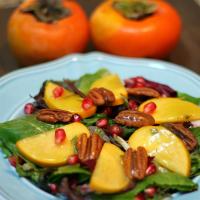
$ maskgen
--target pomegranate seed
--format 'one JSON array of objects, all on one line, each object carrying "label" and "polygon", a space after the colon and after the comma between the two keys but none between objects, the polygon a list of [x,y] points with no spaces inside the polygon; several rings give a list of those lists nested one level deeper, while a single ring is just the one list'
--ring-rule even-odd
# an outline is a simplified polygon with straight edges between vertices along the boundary
[{"label": "pomegranate seed", "polygon": [[66,134],[64,129],[59,128],[55,130],[55,143],[57,144],[61,144],[65,139],[66,138]]},{"label": "pomegranate seed", "polygon": [[8,159],[8,160],[11,166],[12,165],[14,167],[16,167],[17,163],[17,157],[15,156],[10,156]]},{"label": "pomegranate seed", "polygon": [[91,108],[94,104],[92,99],[87,97],[83,99],[82,104],[82,108],[85,110],[87,110]]},{"label": "pomegranate seed", "polygon": [[82,119],[80,115],[79,114],[75,114],[72,116],[72,120],[70,121],[75,122],[80,122]]},{"label": "pomegranate seed", "polygon": [[31,103],[27,103],[24,107],[24,113],[27,114],[32,114],[35,110],[35,108],[33,104]]},{"label": "pomegranate seed", "polygon": [[57,185],[53,183],[49,183],[48,186],[50,189],[52,193],[57,193]]},{"label": "pomegranate seed", "polygon": [[137,82],[135,85],[136,88],[145,87],[145,84],[143,83]]},{"label": "pomegranate seed", "polygon": [[145,193],[148,197],[152,197],[150,198],[154,197],[154,196],[157,191],[158,190],[154,187],[150,187],[146,189],[145,188]]},{"label": "pomegranate seed", "polygon": [[115,124],[116,125],[112,125],[108,128],[108,132],[112,135],[114,136],[115,135],[119,136],[122,135],[122,128],[119,126]]},{"label": "pomegranate seed", "polygon": [[133,110],[137,110],[137,106],[138,107],[136,102],[133,100],[129,100],[128,105],[128,107],[129,109],[135,111]]},{"label": "pomegranate seed", "polygon": [[128,78],[130,79],[126,79],[125,82],[125,86],[131,88],[135,86],[135,82],[134,78]]},{"label": "pomegranate seed", "polygon": [[59,86],[55,88],[54,87],[53,94],[54,98],[58,98],[58,97],[62,96],[62,95],[64,92],[64,88],[60,86]]},{"label": "pomegranate seed", "polygon": [[154,160],[154,157],[152,157],[148,156],[148,167],[151,163],[152,165],[152,161]]},{"label": "pomegranate seed", "polygon": [[156,173],[157,169],[155,165],[155,164],[152,163],[147,167],[146,172],[147,177],[148,176]]},{"label": "pomegranate seed", "polygon": [[153,111],[154,113],[157,107],[155,103],[153,102],[149,102],[151,103],[146,103],[148,104],[144,105],[144,111],[143,109],[144,113],[150,114],[153,114]]},{"label": "pomegranate seed", "polygon": [[97,127],[102,128],[106,128],[108,125],[108,119],[104,118],[97,120],[96,125]]},{"label": "pomegranate seed", "polygon": [[145,79],[143,77],[139,76],[134,78],[135,82],[144,84],[145,86],[146,82]]},{"label": "pomegranate seed", "polygon": [[109,116],[112,115],[112,111],[111,107],[105,107],[102,113],[103,113]]},{"label": "pomegranate seed", "polygon": [[144,193],[140,193],[133,199],[136,200],[145,200],[146,199]]},{"label": "pomegranate seed", "polygon": [[67,164],[70,165],[74,165],[78,163],[79,163],[79,159],[77,154],[73,154],[75,155],[71,155],[67,160]]}]

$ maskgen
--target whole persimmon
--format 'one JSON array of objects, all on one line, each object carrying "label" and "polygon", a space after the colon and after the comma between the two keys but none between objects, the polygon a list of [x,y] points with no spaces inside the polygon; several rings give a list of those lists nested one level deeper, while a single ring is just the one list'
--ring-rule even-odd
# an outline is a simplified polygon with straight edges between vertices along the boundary
[{"label": "whole persimmon", "polygon": [[91,33],[93,42],[97,49],[108,53],[131,57],[143,57],[162,58],[167,56],[173,49],[176,45],[180,37],[181,29],[181,20],[179,15],[175,9],[170,4],[163,0],[107,0],[98,6],[91,15],[90,21]]},{"label": "whole persimmon", "polygon": [[78,52],[82,52],[85,48],[87,44],[89,37],[89,21],[84,11],[80,6],[75,0],[27,0],[19,6],[14,12],[11,16],[8,23],[8,41],[10,45],[11,49],[16,56],[20,64],[25,65],[29,65],[55,59],[71,53]]}]

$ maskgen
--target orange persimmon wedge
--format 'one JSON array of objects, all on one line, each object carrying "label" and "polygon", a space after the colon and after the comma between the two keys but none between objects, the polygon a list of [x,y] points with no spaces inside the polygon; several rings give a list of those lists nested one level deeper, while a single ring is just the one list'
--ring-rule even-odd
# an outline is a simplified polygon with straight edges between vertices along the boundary
[{"label": "orange persimmon wedge", "polygon": [[169,98],[156,98],[146,101],[139,106],[139,111],[143,112],[144,110],[145,105],[152,102],[155,103],[156,107],[156,109],[151,115],[154,117],[155,121],[157,124],[169,122],[181,122],[188,121],[199,120],[200,118],[200,107],[190,102],[182,100],[178,98],[173,98],[167,97]]},{"label": "orange persimmon wedge", "polygon": [[78,95],[77,95],[72,92],[68,90],[64,89],[62,95],[59,97],[54,97],[53,91],[54,91],[56,87],[60,87],[56,84],[51,82],[47,82],[45,86],[44,96],[44,100],[48,107],[54,109],[60,109],[71,112],[71,113],[75,113],[79,114],[82,118],[86,118],[92,116],[96,111],[96,106],[92,106],[92,107],[88,109],[84,109],[82,108],[82,104],[83,98],[82,98]]},{"label": "orange persimmon wedge", "polygon": [[86,126],[80,123],[76,122],[75,122],[62,127],[61,128],[65,130],[66,135],[66,139],[60,144],[56,144],[55,141],[55,130],[53,130],[33,136],[20,140],[16,143],[17,148],[23,156],[33,162],[40,166],[46,167],[55,166],[60,166],[66,164],[67,160],[69,156],[74,154],[74,147],[71,141],[74,137],[77,137],[82,134],[85,133],[89,136],[89,131]]},{"label": "orange persimmon wedge", "polygon": [[172,171],[180,174],[185,176],[189,176],[191,167],[191,164],[190,155],[186,147],[182,141],[175,135],[172,132],[165,128],[161,126],[146,126],[137,130],[133,133],[129,139],[128,143],[133,149],[137,149],[137,147],[142,146],[147,150],[148,154],[149,155],[155,157],[155,161],[162,166]]},{"label": "orange persimmon wedge", "polygon": [[120,105],[124,103],[124,98],[128,98],[128,95],[126,90],[122,82],[117,74],[109,74],[111,75],[107,75],[97,80],[92,84],[90,89],[94,88],[98,88],[103,87],[111,91],[112,91],[115,96],[115,103],[114,101],[113,106]]},{"label": "orange persimmon wedge", "polygon": [[130,181],[126,175],[124,170],[122,156],[123,158],[124,152],[115,145],[109,143],[105,143],[98,159],[90,181],[90,186],[93,191],[103,193],[113,193],[122,191],[127,188],[127,187],[130,182]]}]

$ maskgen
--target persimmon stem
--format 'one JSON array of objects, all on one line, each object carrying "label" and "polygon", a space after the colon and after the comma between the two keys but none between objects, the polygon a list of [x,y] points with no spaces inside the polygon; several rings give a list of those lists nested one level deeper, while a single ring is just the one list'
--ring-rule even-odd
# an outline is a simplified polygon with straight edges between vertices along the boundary
[{"label": "persimmon stem", "polygon": [[119,12],[125,17],[129,19],[132,19],[137,20],[142,19],[148,16],[149,15],[153,14],[156,10],[157,9],[157,5],[155,3],[149,2],[146,0],[117,0],[113,2],[113,8]]},{"label": "persimmon stem", "polygon": [[46,23],[51,23],[66,17],[70,15],[71,13],[69,9],[64,7],[63,5],[63,1],[61,0],[36,0],[35,3],[22,10],[22,12],[29,13],[33,15],[40,21]]}]

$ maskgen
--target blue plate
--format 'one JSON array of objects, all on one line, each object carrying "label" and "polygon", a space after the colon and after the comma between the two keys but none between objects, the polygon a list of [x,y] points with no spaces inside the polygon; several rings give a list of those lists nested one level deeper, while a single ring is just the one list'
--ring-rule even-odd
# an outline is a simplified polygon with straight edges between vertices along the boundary
[{"label": "blue plate", "polygon": [[[200,96],[200,77],[196,74],[188,70],[177,65],[157,60],[143,59],[130,59],[111,56],[99,53],[92,53],[90,54],[82,55],[78,54],[65,57],[55,61],[24,69],[13,72],[5,76],[0,79],[0,122],[6,121],[22,114],[23,106],[25,103],[31,101],[29,95],[35,95],[39,90],[43,82],[48,79],[61,80],[64,78],[76,79],[86,73],[92,73],[103,67],[108,68],[111,72],[118,73],[122,79],[133,76],[142,76],[163,83],[167,84],[179,91],[187,93],[194,96]],[[23,178],[19,178],[14,168],[11,167],[6,159],[4,159],[4,155],[0,151],[0,199],[17,200],[54,200],[58,199],[42,191],[25,179]],[[200,190],[183,195],[178,194],[172,195],[175,200],[200,200]],[[200,179],[199,177],[194,180],[200,184]]]}]

